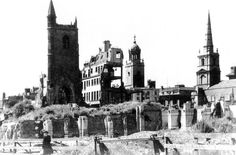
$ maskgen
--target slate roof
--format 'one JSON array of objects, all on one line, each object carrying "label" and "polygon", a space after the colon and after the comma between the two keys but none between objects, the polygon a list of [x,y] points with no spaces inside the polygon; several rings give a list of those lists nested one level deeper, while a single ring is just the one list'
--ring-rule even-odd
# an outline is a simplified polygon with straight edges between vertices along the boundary
[{"label": "slate roof", "polygon": [[233,94],[234,95],[234,99],[236,99],[236,79],[231,79],[233,80],[228,80],[222,81],[219,83],[210,87],[206,90],[205,89],[205,93],[208,99],[208,101],[211,101],[211,97],[213,96],[215,97],[215,101],[219,100],[222,97],[226,98],[225,99],[225,101],[229,101],[230,100],[230,96]]}]

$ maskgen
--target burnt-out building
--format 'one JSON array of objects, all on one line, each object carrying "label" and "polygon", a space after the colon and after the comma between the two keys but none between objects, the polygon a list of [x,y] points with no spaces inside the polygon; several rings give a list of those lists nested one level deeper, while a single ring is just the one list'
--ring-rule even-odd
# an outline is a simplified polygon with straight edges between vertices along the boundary
[{"label": "burnt-out building", "polygon": [[177,105],[181,107],[182,107],[183,103],[186,103],[188,101],[192,101],[192,100],[191,96],[194,91],[195,93],[195,88],[193,87],[186,87],[183,85],[175,85],[174,87],[170,87],[164,88],[163,86],[160,90],[159,95],[159,102],[163,105],[167,106],[170,105],[172,106]]},{"label": "burnt-out building", "polygon": [[79,103],[81,103],[81,74],[79,68],[79,51],[78,36],[77,19],[72,23],[68,25],[64,25],[56,23],[56,15],[53,3],[51,0],[47,17],[48,21],[48,77],[47,75],[48,80],[47,85],[47,105],[56,104]]},{"label": "burnt-out building", "polygon": [[93,106],[100,106],[105,104],[109,104],[120,103],[124,101],[125,97],[125,91],[123,81],[123,67],[122,69],[123,63],[123,51],[119,48],[112,47],[109,40],[105,40],[104,43],[104,48],[100,48],[97,55],[90,58],[89,62],[84,63],[84,66],[82,70],[82,92],[84,100],[88,105]]},{"label": "burnt-out building", "polygon": [[132,88],[127,91],[128,96],[129,96],[131,101],[146,102],[158,102],[159,100],[159,92],[160,90],[155,87],[155,81],[148,80],[148,85],[145,87]]}]

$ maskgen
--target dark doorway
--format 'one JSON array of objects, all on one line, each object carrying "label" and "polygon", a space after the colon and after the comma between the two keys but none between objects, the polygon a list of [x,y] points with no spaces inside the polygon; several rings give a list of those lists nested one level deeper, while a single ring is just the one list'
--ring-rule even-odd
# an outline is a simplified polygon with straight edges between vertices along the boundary
[{"label": "dark doorway", "polygon": [[59,91],[58,96],[59,94],[59,104],[67,104],[71,102],[72,102],[72,98],[73,98],[72,94],[72,90],[69,88],[65,86],[64,86],[60,88]]}]

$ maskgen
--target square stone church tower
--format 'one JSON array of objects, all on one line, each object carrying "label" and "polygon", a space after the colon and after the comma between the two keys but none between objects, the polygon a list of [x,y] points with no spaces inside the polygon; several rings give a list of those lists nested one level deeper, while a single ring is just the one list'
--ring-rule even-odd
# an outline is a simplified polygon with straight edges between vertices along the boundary
[{"label": "square stone church tower", "polygon": [[48,19],[48,75],[47,98],[47,105],[58,104],[62,104],[75,103],[79,104],[81,101],[81,74],[79,68],[79,50],[78,37],[77,18],[74,23],[69,25],[61,25],[56,22],[56,15],[52,0],[50,3],[47,19]]}]

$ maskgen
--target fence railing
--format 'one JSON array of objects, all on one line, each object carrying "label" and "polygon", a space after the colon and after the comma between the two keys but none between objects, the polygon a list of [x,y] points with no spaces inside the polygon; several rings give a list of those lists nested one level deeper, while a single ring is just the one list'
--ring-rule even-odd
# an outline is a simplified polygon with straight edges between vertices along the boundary
[{"label": "fence railing", "polygon": [[[3,153],[14,153],[18,154],[20,152],[24,152],[30,154],[37,153],[41,151],[42,149],[42,139],[22,139],[18,140],[1,140],[0,143],[0,154]],[[59,138],[57,139],[53,138],[51,142],[53,150],[56,152],[59,151],[65,151],[74,150],[72,151],[80,150],[81,148],[81,146],[79,146],[79,138]],[[68,141],[70,141],[74,142],[74,146],[68,145],[64,143]]]},{"label": "fence railing", "polygon": [[[187,143],[183,144],[175,144],[170,140],[174,137],[170,137],[167,133],[162,136],[153,135],[147,138],[143,138],[123,139],[114,138],[110,139],[104,139],[97,137],[95,137],[94,141],[95,147],[94,152],[95,150],[95,155],[101,154],[101,155],[105,154],[105,153],[109,148],[101,150],[101,146],[100,149],[100,153],[98,152],[97,145],[106,145],[103,143],[129,142],[127,141],[153,141],[153,151],[155,155],[165,154],[168,155],[171,149],[180,154],[181,149],[182,150],[192,150],[193,154],[197,153],[201,150],[212,151],[231,151],[231,155],[232,154],[236,155],[236,149],[235,145],[236,141],[235,142],[236,135],[234,134],[228,134],[231,135],[232,143],[230,144],[210,144],[209,141],[213,138],[221,135],[223,134],[216,134],[212,133],[214,134],[196,134],[192,137],[194,142],[191,144]],[[205,144],[198,141],[198,139],[205,139]],[[180,138],[182,136],[180,135],[179,135]],[[178,138],[178,134],[177,137],[174,138]]]},{"label": "fence railing", "polygon": [[[231,151],[231,154],[236,154],[236,146],[235,148],[236,140],[236,134],[216,134],[193,134],[189,135],[188,139],[191,139],[192,142],[181,144],[173,142],[179,137],[183,138],[180,134],[175,136],[170,134],[156,135],[151,135],[150,137],[140,138],[116,138],[104,139],[100,137],[94,137],[94,149],[95,155],[101,154],[102,155],[109,151],[105,144],[110,143],[128,142],[149,141],[153,141],[153,152],[155,155],[166,154],[170,153],[173,149],[174,151],[179,152],[182,150],[191,150],[194,152],[200,152],[201,150],[212,151]],[[12,140],[0,141],[0,154],[5,153],[9,153],[9,152],[17,154],[21,152],[25,152],[29,154],[37,153],[42,150],[42,139],[23,139],[19,140]],[[53,137],[52,142],[53,146],[53,150],[58,151],[77,151],[84,149],[84,146],[78,145],[81,140],[80,138],[62,138],[54,139]],[[228,142],[224,144],[220,143],[218,144],[214,142],[211,144],[211,140],[222,137],[228,137],[228,139],[231,139],[231,143]],[[74,143],[72,146],[65,143],[70,140],[70,144]],[[102,151],[100,145],[103,145],[103,149]],[[99,144],[99,149],[97,148]],[[201,139],[201,141],[198,140]]]}]

